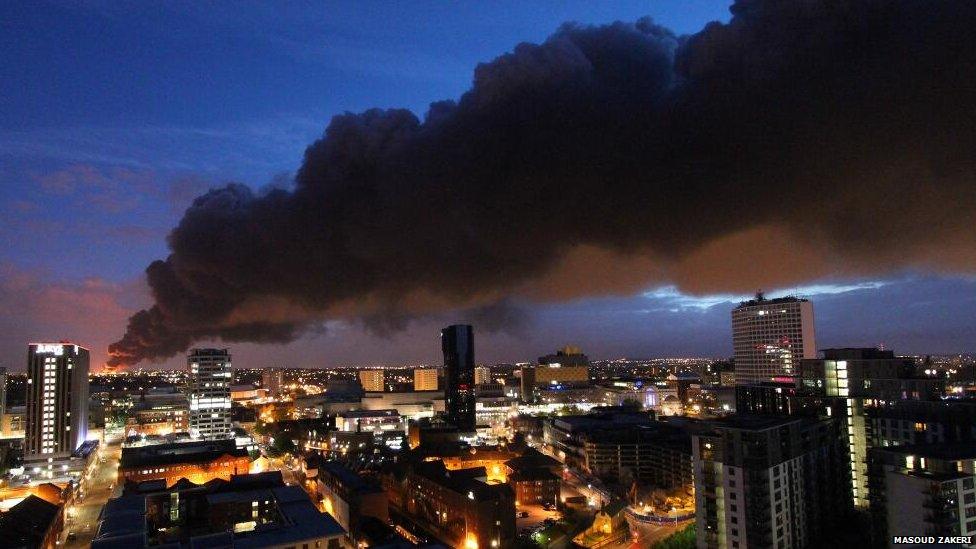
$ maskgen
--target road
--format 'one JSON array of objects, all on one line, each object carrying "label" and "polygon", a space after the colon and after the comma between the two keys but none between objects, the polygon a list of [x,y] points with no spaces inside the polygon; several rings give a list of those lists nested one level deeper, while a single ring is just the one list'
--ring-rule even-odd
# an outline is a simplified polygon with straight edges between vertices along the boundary
[{"label": "road", "polygon": [[84,548],[89,546],[95,533],[99,513],[106,502],[112,496],[112,488],[115,484],[121,451],[120,444],[107,444],[101,451],[101,457],[105,458],[105,463],[100,463],[96,465],[88,484],[88,490],[86,498],[81,503],[77,502],[68,508],[65,526],[65,532],[75,532],[77,539],[64,543],[67,549]]}]

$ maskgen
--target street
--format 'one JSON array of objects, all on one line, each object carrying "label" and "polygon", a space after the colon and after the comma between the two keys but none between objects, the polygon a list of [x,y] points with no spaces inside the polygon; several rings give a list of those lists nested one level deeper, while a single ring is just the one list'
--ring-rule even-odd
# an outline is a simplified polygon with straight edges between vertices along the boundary
[{"label": "street", "polygon": [[105,446],[100,455],[106,462],[96,464],[88,485],[87,495],[83,502],[74,504],[68,508],[65,520],[65,535],[70,532],[75,532],[76,539],[66,542],[65,547],[69,549],[77,548],[81,549],[89,546],[94,536],[98,518],[101,509],[112,494],[112,487],[115,483],[121,452],[120,444],[116,443]]}]

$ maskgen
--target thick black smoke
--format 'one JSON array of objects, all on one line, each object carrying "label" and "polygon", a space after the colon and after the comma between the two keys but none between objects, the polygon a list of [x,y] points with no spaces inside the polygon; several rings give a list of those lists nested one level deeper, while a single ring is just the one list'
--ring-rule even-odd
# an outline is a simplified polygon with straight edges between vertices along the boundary
[{"label": "thick black smoke", "polygon": [[[596,27],[565,25],[542,44],[519,44],[513,52],[476,67],[473,86],[459,101],[434,103],[423,121],[407,110],[376,110],[334,117],[322,138],[307,149],[292,191],[274,190],[258,195],[242,185],[229,185],[197,198],[168,240],[173,254],[146,269],[156,305],[133,316],[123,339],[110,347],[116,365],[169,356],[202,339],[285,341],[327,318],[401,318],[456,308],[491,306],[548,275],[570,250],[587,247],[669,263],[723,237],[761,227],[778,227],[802,242],[815,243],[839,258],[887,270],[934,258],[953,262],[954,269],[973,270],[976,166],[976,3],[967,0],[737,1],[730,24],[712,23],[695,36],[679,37],[647,20]],[[772,273],[790,266],[768,265]]]}]

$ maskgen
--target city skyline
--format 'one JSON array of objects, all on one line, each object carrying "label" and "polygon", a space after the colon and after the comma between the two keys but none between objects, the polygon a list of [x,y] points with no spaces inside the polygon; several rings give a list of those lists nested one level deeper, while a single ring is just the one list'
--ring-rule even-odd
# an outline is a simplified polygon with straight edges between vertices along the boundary
[{"label": "city skyline", "polygon": [[[142,270],[150,261],[167,257],[166,236],[197,195],[237,180],[260,194],[275,188],[293,189],[302,151],[319,136],[333,115],[376,107],[404,106],[420,117],[434,101],[459,98],[470,89],[474,67],[513,50],[518,42],[543,43],[567,20],[585,25],[634,24],[644,14],[681,37],[700,32],[709,21],[729,22],[729,2],[618,4],[569,3],[551,11],[535,5],[510,6],[483,22],[466,8],[440,14],[443,24],[426,34],[426,14],[373,5],[371,15],[383,21],[380,30],[364,23],[365,15],[333,4],[329,16],[285,10],[263,33],[252,32],[263,14],[255,7],[246,17],[215,25],[216,15],[178,5],[139,15],[124,7],[49,6],[44,28],[75,42],[78,57],[67,63],[56,41],[34,48],[39,15],[23,6],[3,6],[4,19],[14,21],[5,79],[15,92],[1,112],[4,168],[0,175],[0,233],[6,245],[0,255],[0,365],[20,372],[26,341],[70,339],[91,348],[93,372],[107,360],[106,347],[123,336],[127,317],[152,303]],[[675,238],[665,239],[666,259],[599,247],[562,256],[571,271],[581,269],[591,286],[549,272],[524,291],[489,287],[490,300],[459,299],[470,306],[331,316],[301,310],[302,335],[284,345],[198,339],[192,345],[233,347],[243,368],[279,362],[299,366],[375,363],[437,363],[439,351],[435,330],[454,322],[475,324],[483,362],[529,360],[550,349],[576,343],[594,358],[685,356],[731,356],[727,311],[760,288],[775,296],[794,293],[818,303],[818,347],[884,345],[904,354],[973,352],[976,327],[969,312],[976,303],[976,281],[965,247],[957,254],[951,237],[943,249],[924,239],[886,252],[882,262],[874,261],[862,241],[852,255],[827,241],[809,242],[769,225],[757,224],[714,233],[688,249]],[[152,29],[178,21],[191,35],[207,27],[214,38],[183,44]],[[170,57],[121,47],[138,27],[152,44],[176,51]],[[50,65],[83,84],[76,87],[26,68]],[[187,86],[191,74],[206,74],[215,61],[223,66],[204,87]],[[182,351],[158,362],[142,361],[139,366],[180,367]],[[279,62],[283,70],[234,74],[255,64]],[[96,37],[74,24],[80,19],[104,30]],[[248,59],[224,46],[234,42],[258,57]],[[115,68],[112,90],[99,83]],[[949,208],[944,213],[964,226],[969,214],[953,217]],[[288,339],[274,328],[265,339]],[[280,311],[290,323],[296,312]],[[165,100],[157,90],[172,92]]]}]

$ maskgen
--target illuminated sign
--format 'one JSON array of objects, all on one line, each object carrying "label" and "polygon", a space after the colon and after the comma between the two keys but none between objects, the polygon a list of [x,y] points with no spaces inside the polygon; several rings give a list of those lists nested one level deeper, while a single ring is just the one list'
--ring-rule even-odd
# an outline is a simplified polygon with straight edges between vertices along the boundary
[{"label": "illuminated sign", "polygon": [[57,356],[63,355],[64,345],[58,344],[38,343],[40,344],[36,344],[35,353],[38,354],[53,354]]}]

